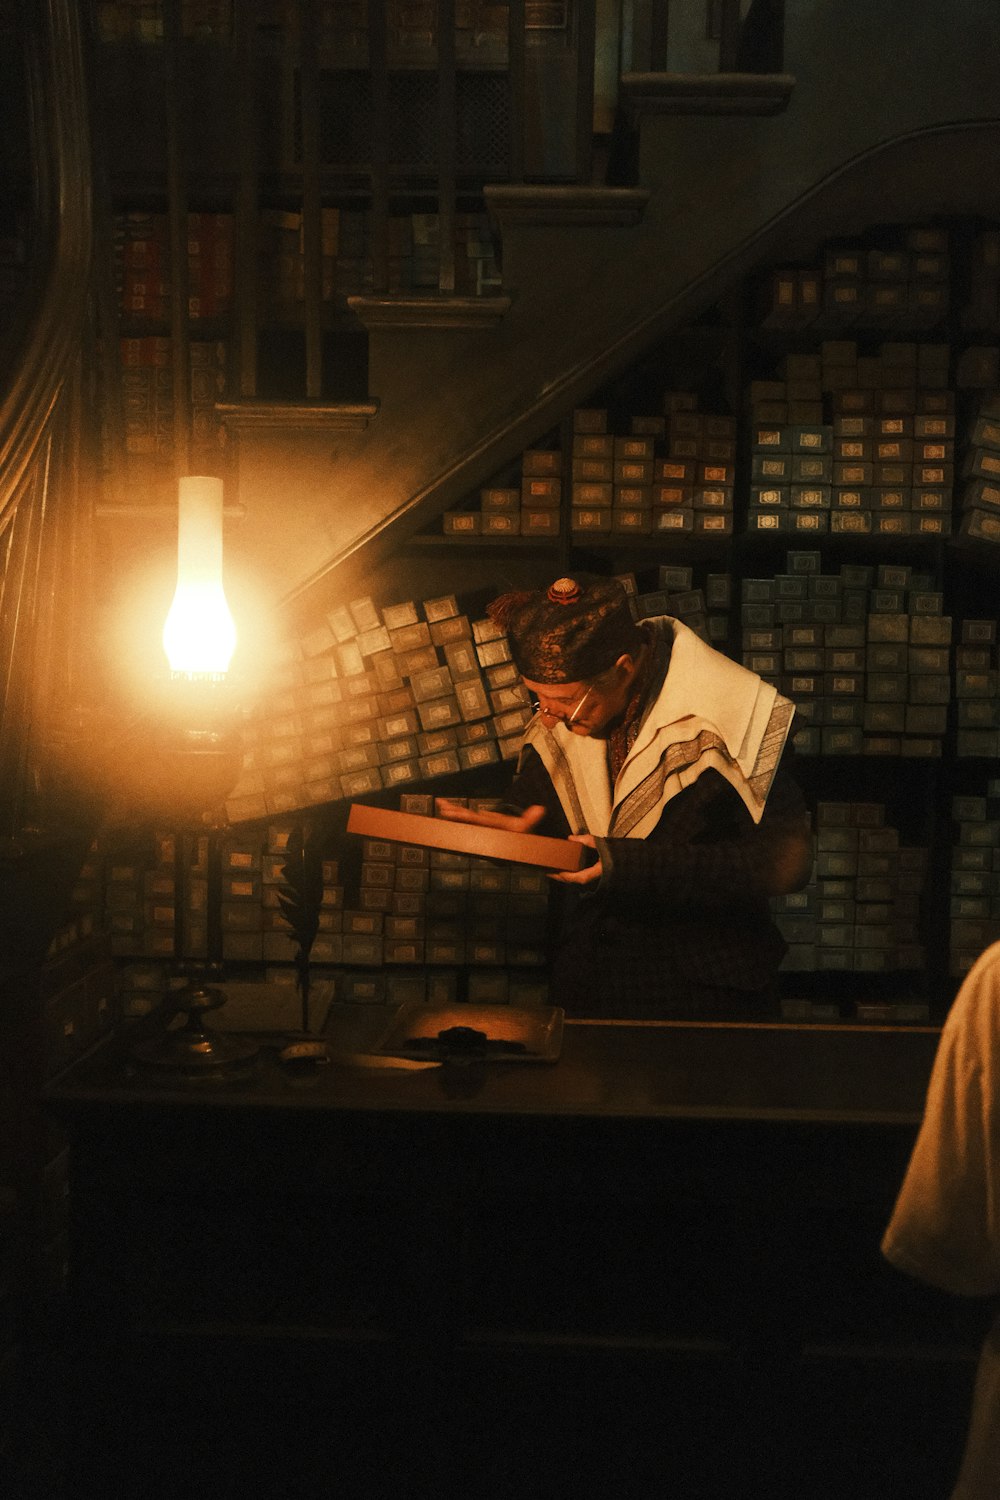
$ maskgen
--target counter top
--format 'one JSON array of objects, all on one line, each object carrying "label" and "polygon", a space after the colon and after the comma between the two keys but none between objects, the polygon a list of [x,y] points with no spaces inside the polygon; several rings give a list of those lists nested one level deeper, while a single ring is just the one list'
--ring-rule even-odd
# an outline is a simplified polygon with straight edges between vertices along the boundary
[{"label": "counter top", "polygon": [[398,1062],[368,1053],[393,1012],[377,1007],[332,1006],[325,1030],[332,1061],[303,1071],[278,1060],[287,1037],[260,1035],[260,1053],[251,1065],[230,1075],[193,1078],[164,1075],[131,1059],[138,1031],[117,1036],[48,1084],[45,1101],[62,1116],[95,1110],[231,1110],[369,1113],[469,1114],[502,1117],[662,1118],[915,1125],[920,1118],[940,1028],[566,1020],[560,1057],[554,1062],[491,1061],[464,1066]]}]

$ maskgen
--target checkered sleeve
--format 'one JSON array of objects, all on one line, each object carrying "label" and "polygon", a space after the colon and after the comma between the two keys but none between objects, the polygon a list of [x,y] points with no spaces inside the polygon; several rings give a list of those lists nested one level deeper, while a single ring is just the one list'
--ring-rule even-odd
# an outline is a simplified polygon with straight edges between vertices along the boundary
[{"label": "checkered sleeve", "polygon": [[797,845],[807,824],[806,806],[798,785],[787,772],[777,772],[760,823],[755,824],[735,791],[713,770],[705,770],[695,783],[668,803],[655,830],[645,839],[597,839],[603,867],[602,888],[617,904],[632,897],[676,910],[731,911],[734,907],[757,905],[773,886],[773,879],[793,839]]}]

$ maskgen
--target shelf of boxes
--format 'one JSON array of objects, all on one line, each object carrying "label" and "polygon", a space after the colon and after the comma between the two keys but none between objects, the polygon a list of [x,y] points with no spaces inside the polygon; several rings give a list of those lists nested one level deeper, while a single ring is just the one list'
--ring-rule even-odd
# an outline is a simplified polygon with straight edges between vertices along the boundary
[{"label": "shelf of boxes", "polygon": [[943,614],[943,595],[926,575],[915,573],[909,565],[842,564],[837,573],[822,573],[820,551],[789,551],[784,574],[742,581],[743,663],[777,686],[796,706],[798,727],[793,741],[802,754],[900,756],[917,759],[941,758],[952,692],[950,649],[953,619]]},{"label": "shelf of boxes", "polygon": [[955,834],[951,852],[949,973],[955,977],[965,975],[985,947],[1000,939],[1000,782],[991,778],[983,795],[955,795],[951,807]]},{"label": "shelf of boxes", "polygon": [[231,822],[239,822],[406,786],[426,780],[493,765],[516,755],[531,709],[502,632],[488,619],[471,620],[453,594],[423,601],[407,601],[378,608],[369,596],[331,610],[322,626],[291,644],[279,687],[262,712],[247,720],[244,771],[225,805]]},{"label": "shelf of boxes", "polygon": [[952,260],[949,230],[933,226],[913,226],[887,238],[897,241],[879,246],[829,242],[815,265],[777,268],[765,285],[760,308],[760,323],[764,328],[790,331],[806,328],[833,329],[859,324],[872,328],[934,329],[949,315]]},{"label": "shelf of boxes", "polygon": [[982,393],[968,430],[964,459],[961,471],[962,480],[959,535],[962,539],[995,546],[1000,540],[1000,391],[995,390]]},{"label": "shelf of boxes", "polygon": [[[943,537],[950,535],[954,476],[954,393],[947,388],[951,350],[948,344],[884,343],[876,355],[861,357],[854,341],[827,341],[819,353],[786,355],[781,379],[752,381],[749,390],[751,421],[751,470],[747,527],[750,532],[788,532],[806,534]],[[813,400],[791,400],[789,390],[812,394]],[[827,401],[832,409],[833,422],[823,421]],[[783,420],[790,413],[801,420]]]},{"label": "shelf of boxes", "polygon": [[959,625],[960,643],[955,646],[955,694],[956,716],[955,757],[978,757],[994,759],[1000,754],[1000,676],[997,669],[996,641],[997,635],[997,619],[963,619]]},{"label": "shelf of boxes", "polygon": [[[529,867],[511,867],[471,856],[365,837],[357,861],[343,844],[318,850],[318,926],[309,957],[314,976],[333,981],[335,998],[357,1003],[418,998],[445,1001],[462,997],[486,1003],[544,1003],[545,934],[551,886],[545,872]],[[135,922],[124,935],[119,929],[109,945],[120,958],[124,1014],[140,1015],[162,1001],[172,983],[171,970],[186,962],[207,958],[207,835],[195,835],[175,886],[175,835],[156,834],[144,860],[107,867],[107,920],[112,927],[126,891]],[[281,821],[220,836],[220,958],[226,964],[258,967],[269,977],[293,975],[299,946],[287,909],[295,893],[287,878],[286,860],[293,824]],[[434,796],[423,793],[400,796],[400,810],[433,816]],[[475,807],[496,806],[491,799],[470,799]],[[162,897],[146,895],[163,879]],[[345,879],[345,858],[353,873]]]},{"label": "shelf of boxes", "polygon": [[[343,916],[343,962],[347,967],[364,965],[389,970],[467,971],[466,996],[481,1003],[544,1003],[545,937],[551,883],[543,870],[510,866],[466,854],[370,838],[362,838],[360,884]],[[399,798],[400,811],[433,817],[435,800],[430,793],[408,793]],[[497,806],[494,799],[456,799],[481,810]],[[412,987],[418,976],[410,973],[407,986]],[[445,981],[453,992],[454,981]]]},{"label": "shelf of boxes", "polygon": [[442,515],[441,534],[457,541],[502,538],[545,539],[567,536],[571,544],[588,546],[600,541],[687,536],[723,541],[732,536],[735,475],[735,419],[728,414],[699,410],[697,394],[672,390],[663,393],[663,417],[630,416],[628,433],[613,432],[607,408],[577,408],[573,413],[568,472],[561,448],[529,448],[522,453],[517,483],[484,487],[475,501],[449,509]]},{"label": "shelf of boxes", "polygon": [[[786,973],[922,974],[926,967],[926,950],[920,938],[920,906],[927,887],[929,847],[902,845],[898,830],[888,821],[886,807],[882,803],[819,801],[815,821],[816,858],[813,876],[805,890],[772,899],[775,920],[789,947],[781,969]],[[897,1021],[927,1019],[927,1002],[913,1000],[894,1004],[893,1013]],[[807,1014],[816,1019],[814,1001],[786,1001],[786,1020]],[[859,1019],[871,1019],[863,1000],[855,1011]]]}]

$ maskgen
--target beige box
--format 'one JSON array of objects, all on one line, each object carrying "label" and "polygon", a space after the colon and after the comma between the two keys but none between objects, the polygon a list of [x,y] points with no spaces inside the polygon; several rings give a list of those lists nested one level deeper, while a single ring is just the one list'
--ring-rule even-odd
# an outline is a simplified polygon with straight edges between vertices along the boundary
[{"label": "beige box", "polygon": [[483,513],[508,513],[517,511],[520,504],[520,492],[518,488],[487,488],[480,491],[481,506]]},{"label": "beige box", "polygon": [[522,455],[522,477],[535,476],[556,476],[561,475],[563,468],[563,456],[560,450],[542,450],[528,449]]},{"label": "beige box", "polygon": [[519,513],[502,512],[484,512],[482,517],[481,534],[485,536],[516,536],[520,534],[520,518]]},{"label": "beige box", "polygon": [[560,513],[558,509],[537,509],[524,507],[521,512],[521,536],[558,536],[560,531]]},{"label": "beige box", "polygon": [[423,601],[423,607],[426,620],[431,624],[435,624],[445,619],[460,613],[455,595],[446,595]]},{"label": "beige box", "polygon": [[559,506],[562,496],[562,479],[551,477],[524,477],[521,486],[521,505],[530,507]]},{"label": "beige box", "polygon": [[585,850],[582,846],[568,840],[548,838],[540,835],[511,833],[501,829],[409,814],[355,804],[348,815],[347,831],[392,839],[438,849],[444,849],[548,869],[575,870],[582,866]]},{"label": "beige box", "polygon": [[481,519],[480,513],[468,511],[449,511],[444,513],[442,520],[443,533],[449,536],[478,535],[480,531]]},{"label": "beige box", "polygon": [[598,534],[605,534],[612,532],[612,506],[602,506],[594,508],[581,505],[574,505],[570,521],[571,531]]}]

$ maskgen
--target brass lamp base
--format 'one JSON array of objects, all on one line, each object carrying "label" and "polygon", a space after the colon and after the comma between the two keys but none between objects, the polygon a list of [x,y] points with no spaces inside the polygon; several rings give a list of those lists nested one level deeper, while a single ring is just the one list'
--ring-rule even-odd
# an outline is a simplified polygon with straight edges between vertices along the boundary
[{"label": "brass lamp base", "polygon": [[206,1027],[204,1023],[205,1013],[226,1003],[223,992],[210,986],[193,986],[177,994],[174,1005],[179,1013],[187,1012],[187,1019],[183,1027],[168,1031],[135,1047],[132,1053],[134,1060],[144,1065],[181,1074],[207,1074],[251,1062],[260,1052],[258,1044],[246,1038],[220,1034]]}]

